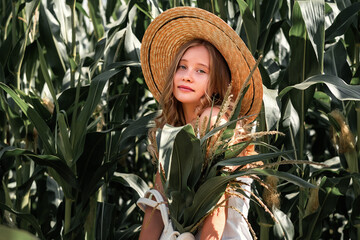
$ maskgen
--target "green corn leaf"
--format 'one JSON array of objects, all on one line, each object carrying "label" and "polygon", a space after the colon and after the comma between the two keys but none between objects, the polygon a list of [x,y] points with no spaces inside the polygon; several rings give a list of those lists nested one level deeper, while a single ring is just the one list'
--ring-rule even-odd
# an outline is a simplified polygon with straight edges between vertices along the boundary
[{"label": "green corn leaf", "polygon": [[237,2],[239,6],[245,30],[247,39],[247,44],[252,54],[256,53],[257,48],[257,44],[259,36],[259,32],[258,25],[247,3],[243,0],[237,0]]},{"label": "green corn leaf", "polygon": [[137,136],[146,135],[149,129],[150,128],[154,126],[154,124],[150,121],[158,114],[156,113],[150,113],[130,123],[122,133],[121,136],[120,140],[116,145],[117,147],[121,149],[125,148],[130,144],[128,143],[132,143],[131,139]]},{"label": "green corn leaf", "polygon": [[[236,119],[239,115],[241,110],[242,101],[250,86],[251,85],[247,85],[243,90],[243,91],[238,94],[241,94],[240,98],[237,104],[232,117],[230,120],[232,121]],[[234,122],[231,127],[233,129],[234,129],[236,125]]]},{"label": "green corn leaf", "polygon": [[[42,232],[41,227],[37,220],[33,215],[26,213],[22,213],[15,210],[0,202],[0,209],[8,211],[14,214],[18,217],[26,221],[31,224],[31,225],[36,231],[40,237],[41,239],[45,239],[45,237]],[[30,237],[22,234],[21,234],[19,234],[26,237]],[[1,224],[0,226],[1,228]]]},{"label": "green corn leaf", "polygon": [[89,119],[95,108],[99,102],[104,87],[108,80],[126,67],[137,67],[140,65],[136,62],[130,61],[123,61],[125,62],[116,63],[110,67],[116,69],[110,69],[98,75],[94,78],[91,81],[89,92],[83,109],[80,114],[76,126],[80,128],[75,128],[75,132],[80,134],[74,136],[82,136],[83,131],[85,127],[80,127],[86,123],[87,123]]},{"label": "green corn leaf", "polygon": [[360,99],[360,86],[356,85],[349,85],[340,78],[335,76],[329,75],[316,75],[307,79],[302,83],[287,87],[282,90],[277,98],[282,98],[286,94],[293,89],[305,90],[312,86],[316,84],[322,83],[326,85],[335,97],[342,101],[350,100],[359,101]]},{"label": "green corn leaf", "polygon": [[201,8],[213,13],[214,14],[218,14],[215,12],[215,8],[214,1],[200,0],[195,1],[197,2],[197,7]]},{"label": "green corn leaf", "polygon": [[56,105],[57,111],[59,111],[58,106],[58,104],[56,100],[56,93],[52,82],[50,76],[48,72],[48,69],[46,61],[41,47],[38,41],[37,40],[37,45],[39,57],[40,63],[40,68],[41,70],[46,83],[47,84],[53,100],[55,105]]},{"label": "green corn leaf", "polygon": [[86,131],[87,131],[87,125],[90,118],[100,100],[103,89],[105,85],[108,80],[119,72],[120,72],[120,69],[113,69],[104,72],[98,75],[92,80],[87,98],[84,106],[79,115],[78,119],[74,123],[72,127],[71,141],[73,145],[74,153],[74,161],[76,161],[81,154],[82,154]]},{"label": "green corn leaf", "polygon": [[102,178],[106,176],[106,172],[117,162],[114,160],[108,164],[103,166],[106,146],[106,138],[107,134],[102,132],[92,132],[86,134],[85,144],[84,147],[84,151],[76,163],[80,186],[82,190],[82,199],[87,199],[94,193],[103,182]]},{"label": "green corn leaf", "polygon": [[135,191],[138,195],[138,197],[142,197],[146,194],[145,193],[149,188],[145,181],[138,176],[134,174],[120,173],[115,173],[113,177],[112,176],[111,181],[118,182],[126,186],[130,187],[135,190]]},{"label": "green corn leaf", "polygon": [[116,161],[112,161],[114,162],[107,162],[100,166],[93,174],[89,182],[85,186],[82,190],[82,195],[81,199],[85,201],[82,203],[86,203],[86,199],[87,201],[90,197],[92,195],[104,184],[104,180],[103,179],[105,175],[116,163]]},{"label": "green corn leaf", "polygon": [[274,228],[274,232],[277,237],[282,239],[283,237],[286,239],[291,240],[289,239],[294,239],[295,233],[294,225],[293,224],[289,216],[279,209],[278,209],[275,207],[273,207],[272,211],[277,222],[275,222]]},{"label": "green corn leaf", "polygon": [[50,154],[55,155],[54,140],[50,129],[48,126],[38,113],[28,104],[24,101],[9,87],[3,83],[0,83],[0,87],[8,93],[23,112],[29,119],[33,124],[37,130],[42,141],[43,142],[46,153]]},{"label": "green corn leaf", "polygon": [[58,149],[60,150],[63,157],[69,167],[73,166],[72,165],[73,159],[73,151],[72,147],[70,143],[68,130],[67,129],[67,125],[65,119],[64,113],[59,111],[58,120],[59,133],[58,135],[59,139],[57,145],[58,143]]},{"label": "green corn leaf", "polygon": [[358,15],[358,13],[360,10],[360,2],[356,2],[354,3],[343,10],[337,15],[334,21],[330,27],[326,29],[325,34],[326,38],[325,36],[326,41],[332,40],[333,39],[338,36],[342,35],[347,31],[349,27],[355,20]]},{"label": "green corn leaf", "polygon": [[[68,88],[60,93],[57,100],[59,104],[59,109],[66,111],[67,115],[69,115],[73,112],[74,104],[76,97],[76,88]],[[84,87],[80,87],[80,91],[78,100],[78,104],[82,104],[86,100],[89,90],[89,86],[82,86]]]},{"label": "green corn leaf", "polygon": [[285,151],[281,152],[265,153],[262,154],[246,156],[237,157],[220,161],[213,166],[210,171],[209,176],[214,176],[219,167],[230,166],[239,166],[248,164],[260,161],[264,162],[270,159],[276,158],[280,156],[288,154],[294,152],[292,151]]},{"label": "green corn leaf", "polygon": [[345,82],[349,83],[351,80],[353,74],[352,73],[349,65],[347,60],[348,56],[347,54],[347,50],[344,45],[344,42],[340,41],[335,44],[329,47],[326,51],[324,57],[324,73],[328,75],[333,75],[342,78]]},{"label": "green corn leaf", "polygon": [[[325,2],[322,0],[314,0],[310,1],[298,1],[299,5],[305,25],[308,36],[318,60],[318,63],[323,66],[324,52],[325,32]],[[322,72],[323,67],[320,66]]]},{"label": "green corn leaf", "polygon": [[12,208],[14,207],[14,205],[10,197],[10,191],[8,185],[7,187],[4,181],[2,181],[2,189],[4,193],[3,192],[4,198],[4,204],[9,207]]},{"label": "green corn leaf", "polygon": [[104,29],[100,12],[102,5],[99,0],[90,0],[88,1],[89,13],[94,29],[95,36],[98,40],[101,39],[104,35]]},{"label": "green corn leaf", "polygon": [[[275,176],[281,179],[285,180],[294,184],[300,187],[307,188],[312,188],[316,187],[312,184],[306,181],[301,178],[287,172],[283,172],[270,169],[253,169],[246,171],[246,175],[252,174],[256,175],[269,176]],[[234,176],[238,175],[236,174],[232,175]]]},{"label": "green corn leaf", "polygon": [[[292,12],[292,25],[289,32],[290,41],[291,55],[290,62],[288,68],[288,80],[291,85],[297,84],[303,82],[306,78],[321,72],[320,64],[316,56],[315,49],[313,49],[306,26],[306,23],[303,17],[299,1],[295,1],[294,6]],[[291,101],[294,107],[299,114],[300,119],[300,123],[302,123],[304,118],[305,118],[305,114],[311,103],[313,98],[314,88],[310,88],[306,93],[299,91],[295,91],[290,95]]]},{"label": "green corn leaf", "polygon": [[261,54],[264,50],[266,43],[270,42],[273,38],[272,34],[270,34],[270,39],[269,37],[269,33],[271,33],[272,27],[277,27],[273,23],[275,16],[274,16],[279,6],[279,0],[270,0],[262,2],[261,8],[264,10],[260,12],[263,14],[261,18],[260,29],[258,43],[258,50],[259,50]]},{"label": "green corn leaf", "polygon": [[323,176],[321,180],[319,194],[319,208],[313,213],[307,216],[303,219],[304,233],[304,239],[318,239],[321,235],[323,224],[323,219],[327,217],[332,213],[333,213],[336,207],[339,197],[343,194],[338,194],[338,189],[343,192],[345,192],[348,190],[348,186],[349,180],[345,178],[341,179],[337,178],[328,178]]},{"label": "green corn leaf", "polygon": [[31,177],[26,180],[22,185],[17,187],[17,193],[18,193],[17,197],[21,196],[22,197],[26,194],[27,194],[31,187],[34,181],[42,177],[45,171],[45,168],[41,166],[37,166],[31,176]]},{"label": "green corn leaf", "polygon": [[[0,105],[1,103],[1,107],[3,110],[8,116],[9,120],[9,124],[12,130],[12,133],[15,139],[21,139],[22,137],[21,133],[21,129],[23,126],[24,122],[18,112],[12,109],[11,105],[9,105],[6,101],[2,100],[1,99]],[[5,99],[4,93],[3,91],[0,92],[2,99]]]},{"label": "green corn leaf", "polygon": [[[203,162],[202,154],[199,139],[195,135],[193,129],[191,125],[186,125],[177,135],[173,146],[174,150],[172,156],[172,161],[178,164],[178,168],[182,174],[182,179],[179,179],[179,182],[174,181],[174,184],[181,184],[181,187],[176,189],[185,191],[189,188],[193,190],[200,177],[200,174]],[[176,176],[177,170],[172,167],[171,171],[170,176]],[[169,178],[170,182],[173,180]]]},{"label": "green corn leaf", "polygon": [[70,168],[60,159],[56,156],[52,155],[37,155],[30,151],[24,149],[16,148],[10,146],[3,149],[1,149],[0,154],[1,158],[6,158],[18,156],[25,156],[29,158],[39,165],[49,167],[53,169],[55,171],[63,178],[68,185],[74,187],[74,188],[78,188],[78,183],[75,176]]},{"label": "green corn leaf", "polygon": [[90,18],[90,17],[84,9],[81,4],[82,3],[76,2],[75,5],[76,3],[75,7],[76,5],[76,10],[77,8],[79,12],[80,12],[88,18]]},{"label": "green corn leaf", "polygon": [[[12,37],[11,35],[4,39],[4,40],[0,46],[0,53],[2,57],[1,59],[0,57],[0,62],[2,66],[2,72],[3,70],[3,66],[7,66],[5,65],[9,62],[6,60],[8,60],[11,54],[12,46]],[[3,75],[1,81],[4,81]]]},{"label": "green corn leaf", "polygon": [[28,104],[32,106],[37,113],[46,121],[48,121],[50,120],[52,116],[48,109],[42,104],[42,99],[38,96],[37,96],[32,92],[30,92],[27,94],[24,92],[20,90],[15,89],[16,92],[19,96],[21,98]]},{"label": "green corn leaf", "polygon": [[64,41],[66,45],[70,46],[71,42],[71,32],[72,30],[71,25],[72,27],[71,20],[71,8],[67,5],[66,1],[56,0],[54,0],[51,13],[53,13],[52,17],[56,19],[59,24],[59,28],[58,28],[60,35],[59,37],[63,38]]},{"label": "green corn leaf", "polygon": [[1,233],[0,240],[17,240],[21,239],[22,240],[38,240],[38,238],[30,233],[23,230],[17,229],[12,228],[1,225],[0,226],[0,231]]},{"label": "green corn leaf", "polygon": [[165,125],[161,132],[161,135],[159,149],[159,163],[164,167],[166,181],[164,191],[179,191],[186,189],[189,176],[191,175],[191,185],[194,185],[197,181],[199,174],[191,173],[194,171],[201,170],[202,159],[201,154],[200,141],[195,137],[193,129],[191,125],[187,125],[183,127],[172,127]]},{"label": "green corn leaf", "polygon": [[[88,216],[84,224],[84,231],[86,235],[89,239],[96,239],[96,221],[97,223],[96,213],[98,209],[97,206],[97,201],[96,197],[91,197],[89,200],[89,211]],[[106,228],[108,227],[110,226],[106,226]],[[109,216],[108,214],[107,216]]]},{"label": "green corn leaf", "polygon": [[39,5],[40,1],[41,0],[32,0],[34,1],[26,2],[25,11],[26,9],[26,19],[27,23],[30,23],[31,22],[31,18],[33,17],[35,12]]},{"label": "green corn leaf", "polygon": [[163,167],[165,175],[165,180],[168,180],[170,174],[172,153],[173,151],[173,144],[172,144],[175,140],[177,134],[181,131],[183,127],[173,127],[166,125],[165,125],[161,131],[157,134],[157,139],[159,151],[159,164]]},{"label": "green corn leaf", "polygon": [[238,156],[242,151],[252,143],[251,141],[244,141],[234,145],[231,145],[231,147],[227,147],[226,150],[221,149],[219,152],[219,154],[224,154],[223,158],[226,159],[234,158]]},{"label": "green corn leaf", "polygon": [[353,203],[353,206],[351,216],[351,221],[352,225],[358,228],[360,227],[360,196],[357,196]]},{"label": "green corn leaf", "polygon": [[[137,62],[141,61],[140,60],[140,48],[141,44],[140,42],[135,35],[132,30],[132,27],[131,22],[127,24],[124,42],[124,50],[127,56],[127,59]],[[130,11],[130,13],[135,13],[131,11]],[[131,16],[128,17],[131,18]]]},{"label": "green corn leaf", "polygon": [[67,55],[66,46],[60,33],[60,28],[62,29],[66,27],[65,25],[59,24],[49,10],[45,8],[43,4],[40,4],[39,25],[39,29],[42,40],[43,38],[43,43],[46,48],[47,59],[48,63],[51,67],[55,74],[62,76],[65,74],[66,70],[64,59],[68,59]]},{"label": "green corn leaf", "polygon": [[269,89],[265,86],[263,84],[263,102],[264,106],[265,114],[266,127],[268,131],[275,129],[276,125],[279,123],[281,116],[280,106],[279,108],[280,103],[277,102],[278,90]]},{"label": "green corn leaf", "polygon": [[275,14],[277,9],[279,6],[279,0],[271,0],[263,2],[262,3],[261,7],[263,7],[264,8],[262,13],[264,14],[261,19],[260,31],[262,32],[265,31],[269,31],[271,22],[274,20],[274,14]]},{"label": "green corn leaf", "polygon": [[184,211],[184,225],[187,226],[191,225],[192,223],[196,223],[212,209],[217,203],[225,191],[228,181],[234,178],[231,176],[217,176],[207,180],[204,184],[203,183],[197,191],[196,191],[192,205]]}]

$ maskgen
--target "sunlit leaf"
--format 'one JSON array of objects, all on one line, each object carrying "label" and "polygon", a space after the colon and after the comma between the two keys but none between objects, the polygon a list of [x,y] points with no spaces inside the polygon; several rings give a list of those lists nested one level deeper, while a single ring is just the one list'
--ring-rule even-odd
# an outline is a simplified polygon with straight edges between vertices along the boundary
[{"label": "sunlit leaf", "polygon": [[294,225],[293,224],[289,216],[288,216],[282,211],[281,210],[274,207],[272,210],[272,211],[277,222],[275,222],[274,229],[274,233],[280,238],[285,237],[285,239],[294,239],[295,233]]},{"label": "sunlit leaf", "polygon": [[273,130],[280,120],[281,114],[279,106],[277,101],[276,100],[279,91],[275,90],[269,89],[264,86],[263,87],[263,101],[264,105],[265,115],[267,130]]},{"label": "sunlit leaf", "polygon": [[44,40],[43,43],[47,50],[47,59],[48,63],[53,69],[55,73],[60,75],[64,75],[66,71],[66,68],[64,59],[67,59],[66,47],[63,40],[60,36],[60,26],[59,24],[49,10],[45,8],[43,4],[40,4],[39,29],[41,35]]},{"label": "sunlit leaf", "polygon": [[325,84],[334,95],[337,98],[342,101],[349,100],[360,101],[360,86],[356,85],[350,85],[346,84],[343,80],[338,77],[330,75],[317,75],[311,77],[307,79],[302,83],[291,86],[289,86],[282,90],[280,94],[279,93],[279,98],[282,98],[286,94],[293,89],[305,90],[311,86],[317,84],[321,83]]},{"label": "sunlit leaf", "polygon": [[138,195],[138,197],[142,197],[149,188],[147,184],[138,176],[134,174],[119,173],[115,173],[111,180],[112,181],[120,182],[120,183],[130,187],[135,190],[135,191]]},{"label": "sunlit leaf", "polygon": [[17,229],[12,228],[1,225],[0,226],[0,230],[1,234],[0,236],[0,240],[19,240],[17,239],[26,240],[35,240],[39,239],[35,236],[23,230]]},{"label": "sunlit leaf", "polygon": [[[31,225],[36,231],[43,240],[45,238],[42,232],[41,227],[38,222],[36,218],[32,215],[27,213],[22,213],[15,210],[7,206],[0,202],[0,209],[8,211],[14,214],[18,217],[26,221],[31,224]],[[35,237],[31,238],[33,237],[29,234],[24,232],[18,231],[11,232],[13,237],[17,236],[16,235],[22,238],[22,237],[26,237],[23,239],[36,239]],[[10,237],[12,238],[3,238],[4,240],[11,239],[20,239],[18,238],[14,238]],[[2,229],[5,230],[4,233],[5,234],[9,234],[9,231],[6,231],[6,229]],[[1,239],[4,236],[2,231]],[[2,227],[0,224],[0,228],[2,228]],[[15,236],[13,235],[12,234],[14,234],[15,234]]]},{"label": "sunlit leaf", "polygon": [[325,2],[322,0],[313,0],[311,1],[298,1],[302,14],[310,41],[317,57],[319,64],[323,65],[324,52],[325,32]]},{"label": "sunlit leaf", "polygon": [[[291,52],[290,62],[288,68],[288,80],[290,85],[291,85],[303,82],[307,78],[315,74],[319,74],[321,70],[321,63],[319,63],[314,49],[309,38],[309,34],[306,27],[307,27],[305,20],[303,17],[299,1],[295,1],[292,12],[292,25],[289,32]],[[295,91],[290,95],[291,101],[294,107],[298,113],[300,118],[300,123],[302,123],[305,116],[304,116],[311,103],[313,95],[314,88],[310,88],[308,92]]]}]

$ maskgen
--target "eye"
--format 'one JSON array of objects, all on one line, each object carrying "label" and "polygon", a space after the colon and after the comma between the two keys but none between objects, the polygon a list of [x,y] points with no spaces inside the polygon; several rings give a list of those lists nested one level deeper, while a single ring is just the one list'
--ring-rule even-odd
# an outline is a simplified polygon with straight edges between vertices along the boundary
[{"label": "eye", "polygon": [[200,70],[197,70],[197,72],[203,74],[208,73],[204,70],[202,69],[198,69]]},{"label": "eye", "polygon": [[179,69],[185,70],[186,68],[186,66],[181,64],[179,64],[178,66],[178,70]]}]

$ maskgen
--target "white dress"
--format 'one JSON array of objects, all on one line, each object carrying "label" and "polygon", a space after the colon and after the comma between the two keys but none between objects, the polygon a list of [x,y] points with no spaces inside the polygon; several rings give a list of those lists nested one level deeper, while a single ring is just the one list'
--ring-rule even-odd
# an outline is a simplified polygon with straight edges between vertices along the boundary
[{"label": "white dress", "polygon": [[[248,198],[243,199],[239,197],[232,196],[229,198],[228,205],[232,206],[240,211],[243,215],[242,217],[238,212],[231,208],[228,208],[228,212],[227,219],[223,235],[221,240],[240,240],[238,239],[244,240],[253,239],[251,234],[247,223],[244,219],[245,216],[247,218],[249,210],[250,204],[250,199]],[[250,197],[251,186],[252,180],[251,178],[247,178],[241,177],[236,179],[248,185],[242,185],[242,188],[247,190],[246,194]]]}]

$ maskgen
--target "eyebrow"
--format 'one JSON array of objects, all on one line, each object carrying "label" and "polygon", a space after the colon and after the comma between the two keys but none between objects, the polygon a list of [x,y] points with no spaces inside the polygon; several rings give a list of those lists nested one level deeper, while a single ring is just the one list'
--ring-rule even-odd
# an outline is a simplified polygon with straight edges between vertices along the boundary
[{"label": "eyebrow", "polygon": [[[197,63],[197,65],[200,65],[209,69],[209,66],[205,64],[201,63]],[[180,59],[179,63],[183,61],[188,62],[188,60],[186,59],[182,59],[184,58]]]}]

